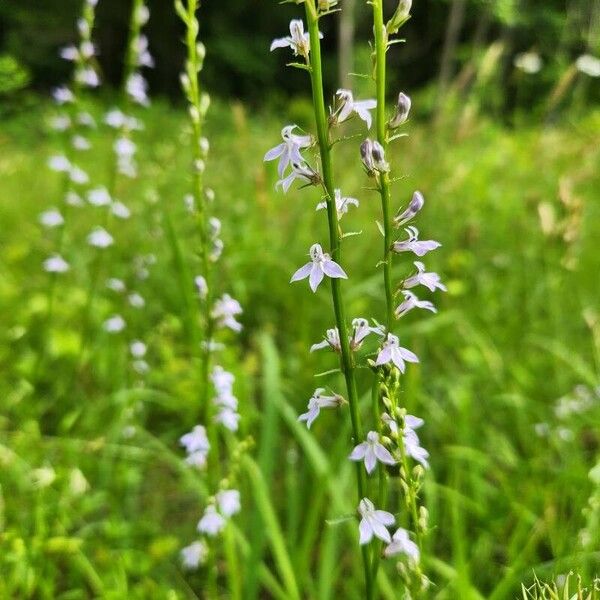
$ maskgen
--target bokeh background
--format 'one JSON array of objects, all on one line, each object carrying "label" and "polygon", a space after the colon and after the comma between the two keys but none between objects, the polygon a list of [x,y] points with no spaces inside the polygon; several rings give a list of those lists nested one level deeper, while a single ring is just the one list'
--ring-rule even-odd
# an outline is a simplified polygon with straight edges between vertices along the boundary
[{"label": "bokeh background", "polygon": [[[556,598],[534,586],[534,580],[590,586],[600,571],[600,6],[599,0],[416,0],[401,43],[390,52],[390,103],[401,88],[413,98],[413,115],[390,158],[403,177],[394,187],[394,209],[403,206],[417,187],[428,199],[418,224],[423,236],[444,244],[426,263],[445,280],[449,293],[436,297],[437,316],[410,315],[397,326],[402,341],[422,359],[404,379],[406,409],[426,419],[420,436],[432,459],[423,494],[430,516],[426,571],[434,584],[424,598],[457,599]],[[131,209],[131,219],[111,223],[116,245],[101,268],[85,237],[102,220],[97,206],[72,207],[63,249],[72,269],[58,280],[52,320],[48,320],[48,277],[41,264],[56,248],[56,234],[40,225],[40,213],[62,203],[62,178],[45,166],[61,150],[62,136],[48,126],[58,111],[49,93],[71,78],[70,65],[58,57],[59,49],[74,41],[81,3],[73,0],[1,0],[0,21],[0,598],[206,598],[206,570],[184,571],[178,551],[192,541],[208,495],[200,475],[184,463],[178,440],[198,420],[198,355],[189,338],[189,322],[197,318],[193,279],[199,268],[197,229],[183,201],[190,188],[189,126],[179,84],[183,30],[168,0],[150,0],[149,45],[157,66],[144,72],[150,83],[151,107],[127,107],[145,126],[136,134],[138,178],[118,178],[115,194]],[[204,177],[215,193],[214,212],[223,222],[224,251],[218,282],[244,306],[242,336],[225,338],[224,365],[235,374],[241,417],[239,438],[249,443],[256,470],[240,459],[236,466],[243,508],[228,539],[241,552],[234,578],[218,577],[219,597],[262,598],[289,598],[290,576],[304,598],[362,598],[355,540],[353,471],[347,459],[349,428],[346,415],[322,414],[309,434],[296,420],[320,380],[313,375],[335,367],[334,355],[307,352],[332,322],[329,295],[287,284],[312,243],[328,239],[317,190],[276,192],[276,167],[262,162],[264,153],[279,142],[281,126],[293,122],[314,131],[306,74],[285,67],[286,52],[268,52],[271,39],[282,36],[302,7],[268,0],[206,0],[200,14],[201,34],[208,51],[202,79],[213,100],[205,126],[211,149]],[[351,277],[346,289],[349,315],[381,317],[384,308],[377,261],[379,204],[362,170],[355,139],[336,147],[336,174],[346,194],[360,199],[360,209],[344,217],[347,229],[363,233],[346,241],[345,258]],[[106,112],[120,102],[130,2],[99,0],[94,34],[103,85],[81,97],[82,105],[99,124],[87,134],[93,149],[80,155],[92,187],[108,183],[115,134],[101,122]],[[370,11],[363,0],[342,0],[343,13],[323,21],[327,94],[346,84],[361,98],[373,97],[373,83],[347,72],[369,73]],[[120,279],[145,302],[131,307],[113,290],[100,286],[91,316],[85,313],[93,273]],[[140,373],[128,351],[132,339],[144,340],[148,370]],[[400,597],[393,565],[386,566],[382,598]],[[128,328],[115,334],[106,331],[106,320],[121,310]],[[360,381],[364,414],[369,414],[367,378]],[[393,275],[401,281],[411,264],[398,260]],[[350,123],[348,135],[365,132]],[[281,570],[283,555],[294,569]]]}]

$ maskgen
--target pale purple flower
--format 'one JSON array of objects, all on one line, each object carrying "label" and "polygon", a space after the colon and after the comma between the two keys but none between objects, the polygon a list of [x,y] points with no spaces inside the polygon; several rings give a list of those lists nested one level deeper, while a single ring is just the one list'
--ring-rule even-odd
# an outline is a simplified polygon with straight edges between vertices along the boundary
[{"label": "pale purple flower", "polygon": [[397,435],[399,431],[398,424],[388,413],[384,412],[381,415],[381,420],[388,428],[393,435]]},{"label": "pale purple flower", "polygon": [[395,518],[391,513],[381,510],[376,510],[373,503],[367,498],[363,498],[359,504],[358,510],[362,518],[359,524],[360,544],[363,545],[369,543],[374,536],[389,544],[391,541],[391,537],[387,528],[395,524]]},{"label": "pale purple flower", "polygon": [[92,88],[98,87],[100,84],[100,79],[97,73],[93,67],[89,66],[81,69],[78,69],[75,75],[76,80],[83,85]]},{"label": "pale purple flower", "polygon": [[394,223],[396,227],[400,227],[414,218],[424,206],[425,200],[423,196],[419,191],[415,191],[408,206],[405,210],[394,217]]},{"label": "pale purple flower", "polygon": [[218,326],[231,328],[230,329],[235,332],[239,332],[242,328],[242,324],[235,319],[235,316],[241,314],[243,311],[239,302],[231,297],[229,294],[223,294],[223,296],[215,302],[214,306],[211,313],[212,318],[217,321]]},{"label": "pale purple flower", "polygon": [[122,316],[118,315],[114,315],[108,319],[103,323],[103,327],[106,332],[111,333],[119,333],[126,328],[126,323]]},{"label": "pale purple flower", "polygon": [[432,302],[419,300],[415,294],[407,290],[403,290],[400,292],[404,295],[404,300],[395,310],[395,314],[396,318],[400,318],[415,308],[424,309],[435,313],[438,312]]},{"label": "pale purple flower", "polygon": [[210,445],[205,427],[201,425],[197,425],[188,433],[187,433],[180,438],[180,444],[185,447],[187,453],[190,454],[200,451],[206,452],[210,449]]},{"label": "pale purple flower", "polygon": [[405,426],[403,438],[406,454],[421,464],[424,468],[428,468],[429,466],[428,462],[429,454],[427,450],[421,447],[419,438],[416,432],[408,426],[408,425],[405,421]]},{"label": "pale purple flower", "polygon": [[124,127],[126,123],[128,118],[121,110],[117,109],[112,109],[106,114],[104,118],[104,122],[111,127],[117,129]]},{"label": "pale purple flower", "polygon": [[281,178],[289,165],[295,163],[300,164],[304,162],[301,152],[302,149],[312,146],[312,139],[310,135],[298,135],[292,132],[299,126],[295,125],[288,125],[282,129],[281,133],[283,142],[267,152],[264,157],[263,161],[270,161],[279,158],[278,169],[278,173]]},{"label": "pale purple flower", "polygon": [[80,53],[85,59],[89,59],[96,55],[96,49],[93,43],[88,40],[84,40],[80,46]]},{"label": "pale purple flower", "polygon": [[409,289],[419,285],[423,285],[433,292],[436,288],[447,292],[445,285],[441,283],[439,274],[432,272],[425,272],[425,265],[419,261],[415,261],[414,264],[416,267],[418,272],[405,280],[403,285],[405,289]]},{"label": "pale purple flower", "polygon": [[404,554],[414,561],[416,563],[418,563],[420,558],[420,553],[418,545],[410,539],[408,531],[402,528],[400,528],[393,534],[391,543],[384,549],[384,555],[387,557],[398,554]]},{"label": "pale purple flower", "polygon": [[427,253],[440,247],[440,243],[434,240],[419,240],[419,231],[415,226],[410,226],[404,229],[408,233],[408,238],[404,240],[399,240],[393,243],[392,247],[394,251],[398,253],[405,252],[411,252],[420,257],[424,256]]},{"label": "pale purple flower", "polygon": [[145,343],[139,340],[135,340],[130,343],[130,351],[131,355],[135,358],[140,358],[144,357],[147,351],[147,347]]},{"label": "pale purple flower", "polygon": [[67,157],[62,155],[57,155],[55,156],[51,156],[48,161],[48,165],[51,170],[58,172],[69,172],[71,169],[71,164]]},{"label": "pale purple flower", "polygon": [[374,176],[376,172],[383,173],[388,172],[390,169],[389,163],[385,159],[385,151],[381,144],[377,141],[368,138],[361,144],[360,149],[361,159],[366,170],[369,176]]},{"label": "pale purple flower", "polygon": [[80,151],[85,151],[90,149],[91,145],[88,139],[80,135],[76,135],[72,138],[71,142],[74,149]]},{"label": "pale purple flower", "polygon": [[392,118],[389,123],[389,127],[392,129],[396,129],[406,122],[408,118],[410,112],[411,106],[411,101],[410,97],[405,94],[401,92],[398,97],[395,112]]},{"label": "pale purple flower", "polygon": [[86,112],[80,112],[77,116],[77,122],[81,125],[85,127],[94,128],[96,127],[96,123],[94,119],[90,113]]},{"label": "pale purple flower", "polygon": [[336,110],[332,115],[332,123],[341,123],[347,120],[355,112],[366,124],[369,130],[372,125],[372,117],[369,111],[375,109],[377,105],[377,101],[373,99],[360,101],[355,101],[351,90],[339,89],[336,93],[338,100],[338,105]]},{"label": "pale purple flower", "polygon": [[123,219],[129,219],[131,215],[130,209],[123,203],[119,201],[116,201],[111,204],[111,210],[112,214],[118,218]]},{"label": "pale purple flower", "polygon": [[44,227],[51,228],[55,228],[64,225],[64,218],[58,209],[50,209],[49,210],[42,212],[39,217],[39,221]]},{"label": "pale purple flower", "polygon": [[270,47],[270,51],[280,48],[290,47],[292,50],[295,56],[302,56],[307,59],[310,51],[310,39],[309,34],[304,32],[304,24],[302,20],[295,19],[291,21],[289,27],[290,35],[283,38],[274,39]]},{"label": "pale purple flower", "polygon": [[310,349],[310,352],[321,349],[329,347],[337,352],[341,352],[341,346],[339,334],[339,330],[336,328],[331,328],[326,331],[325,338],[321,342],[313,344]]},{"label": "pale purple flower", "polygon": [[52,96],[56,103],[60,105],[74,102],[75,97],[72,91],[66,86],[55,88],[52,92]]},{"label": "pale purple flower", "polygon": [[207,298],[208,292],[208,286],[206,280],[203,276],[200,275],[195,278],[194,282],[199,296],[203,300]]},{"label": "pale purple flower", "polygon": [[148,85],[144,77],[139,73],[132,73],[129,77],[126,83],[126,92],[132,101],[143,106],[148,106],[150,103],[147,93]]},{"label": "pale purple flower", "polygon": [[207,535],[213,537],[220,533],[225,526],[226,522],[225,518],[217,512],[215,505],[208,505],[206,508],[202,517],[198,523],[197,528],[198,531]]},{"label": "pale purple flower", "polygon": [[69,191],[66,195],[65,197],[65,201],[68,205],[73,206],[83,206],[84,202],[81,197],[77,193],[73,191]]},{"label": "pale purple flower", "polygon": [[129,158],[133,156],[136,152],[137,148],[136,144],[130,139],[125,137],[121,137],[115,140],[113,148],[117,156],[123,158]]},{"label": "pale purple flower", "polygon": [[236,411],[232,409],[227,407],[223,407],[217,414],[214,419],[216,423],[223,425],[227,429],[231,431],[237,431],[239,423],[240,415]]},{"label": "pale purple flower", "polygon": [[83,185],[89,183],[89,175],[84,171],[80,167],[73,165],[69,172],[71,181],[76,184]]},{"label": "pale purple flower", "polygon": [[61,58],[68,61],[76,61],[79,57],[79,51],[75,46],[71,45],[62,48],[59,53]]},{"label": "pale purple flower", "polygon": [[154,60],[152,56],[149,51],[149,47],[148,38],[144,35],[140,35],[137,41],[137,65],[141,67],[145,67],[152,68],[155,66]]},{"label": "pale purple flower", "polygon": [[65,261],[63,257],[57,254],[55,254],[44,260],[43,267],[46,272],[53,273],[65,273],[70,269],[70,265]]},{"label": "pale purple flower", "polygon": [[375,363],[378,366],[392,362],[400,371],[401,373],[405,373],[405,362],[418,363],[419,359],[414,353],[407,349],[400,346],[398,337],[389,332],[386,339],[383,342]]},{"label": "pale purple flower", "polygon": [[374,333],[381,336],[385,335],[380,326],[375,327],[371,327],[366,319],[362,318],[355,318],[352,322],[353,333],[350,339],[350,345],[352,350],[356,350],[361,346],[363,341],[369,334]]},{"label": "pale purple flower", "polygon": [[106,282],[106,287],[118,293],[123,293],[126,288],[125,283],[121,279],[115,278],[109,278]]},{"label": "pale purple flower", "polygon": [[235,379],[233,374],[225,370],[220,365],[216,365],[213,369],[210,375],[213,385],[218,394],[222,394],[231,392]]},{"label": "pale purple flower", "polygon": [[133,292],[127,298],[129,303],[133,308],[137,308],[139,309],[145,306],[146,302],[143,296],[137,292]]},{"label": "pale purple flower", "polygon": [[327,396],[323,395],[325,388],[317,388],[309,400],[306,413],[304,413],[298,417],[298,421],[306,422],[307,428],[310,429],[311,425],[319,415],[322,408],[332,408],[340,406],[344,401],[340,395]]},{"label": "pale purple flower", "polygon": [[208,549],[206,543],[200,540],[201,541],[196,541],[180,550],[180,558],[182,565],[185,569],[192,570],[197,569],[199,565],[205,562],[208,554]]},{"label": "pale purple flower", "polygon": [[340,265],[332,260],[329,254],[324,253],[320,244],[313,244],[310,249],[309,254],[312,260],[296,271],[291,278],[290,283],[308,278],[311,290],[315,292],[326,274],[329,278],[340,278],[347,279],[347,275],[340,266]]},{"label": "pale purple flower", "polygon": [[276,188],[281,187],[286,194],[294,181],[298,179],[306,183],[316,185],[320,180],[320,176],[314,169],[304,162],[291,162],[291,172],[286,177],[281,179],[276,182]]},{"label": "pale purple flower", "polygon": [[49,123],[51,128],[56,131],[66,131],[71,125],[71,121],[69,117],[65,115],[59,115],[52,118]]},{"label": "pale purple flower", "polygon": [[[342,197],[341,190],[339,189],[335,189],[335,202],[338,218],[340,218],[347,213],[351,205],[358,207],[360,202],[355,198],[347,197]],[[316,210],[326,209],[327,205],[327,201],[323,201],[317,204]]]},{"label": "pale purple flower", "polygon": [[96,227],[87,237],[87,241],[89,245],[102,249],[104,249],[110,246],[114,243],[114,239],[105,229],[101,227]]},{"label": "pale purple flower", "polygon": [[376,467],[378,461],[384,464],[390,465],[394,465],[396,462],[390,452],[380,442],[380,435],[375,431],[368,432],[366,441],[357,445],[349,456],[349,459],[353,461],[364,461],[365,467],[368,474],[372,473]]},{"label": "pale purple flower", "polygon": [[207,451],[203,450],[199,450],[191,453],[186,456],[185,461],[186,464],[199,470],[203,470],[207,464]]},{"label": "pale purple flower", "polygon": [[216,501],[218,505],[220,513],[225,517],[230,517],[239,512],[241,508],[239,491],[234,489],[226,490],[219,491],[216,495]]}]

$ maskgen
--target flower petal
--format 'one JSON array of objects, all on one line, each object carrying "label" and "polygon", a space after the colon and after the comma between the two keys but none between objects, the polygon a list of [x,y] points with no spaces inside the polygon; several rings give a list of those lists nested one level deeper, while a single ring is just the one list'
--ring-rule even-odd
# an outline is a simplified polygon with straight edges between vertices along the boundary
[{"label": "flower petal", "polygon": [[346,274],[339,264],[338,264],[332,260],[326,260],[323,264],[323,270],[326,275],[332,278],[342,278],[346,279],[348,278]]},{"label": "flower petal", "polygon": [[291,278],[290,283],[297,281],[302,280],[310,276],[313,265],[313,263],[309,262],[296,271]]}]

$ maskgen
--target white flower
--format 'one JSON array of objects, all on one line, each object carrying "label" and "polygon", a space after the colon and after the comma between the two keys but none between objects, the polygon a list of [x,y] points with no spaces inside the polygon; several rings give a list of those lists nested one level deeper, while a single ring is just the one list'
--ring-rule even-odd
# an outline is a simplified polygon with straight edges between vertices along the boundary
[{"label": "white flower", "polygon": [[203,276],[197,276],[194,281],[198,292],[199,297],[203,300],[207,298],[208,292],[208,286],[206,280]]},{"label": "white flower", "polygon": [[102,187],[95,188],[88,191],[87,195],[87,199],[89,203],[95,206],[106,206],[112,204],[112,199],[107,189],[101,186]]},{"label": "white flower", "polygon": [[226,522],[224,517],[218,513],[214,505],[210,505],[206,507],[204,514],[198,523],[197,528],[198,531],[212,537],[216,536],[225,526]]},{"label": "white flower", "polygon": [[139,340],[134,340],[130,345],[130,349],[131,355],[135,358],[140,358],[144,357],[147,351],[147,347],[145,343]]},{"label": "white flower", "polygon": [[68,61],[76,61],[79,57],[79,51],[75,46],[71,45],[62,48],[59,53],[61,58]]},{"label": "white flower", "polygon": [[425,200],[423,196],[419,191],[415,191],[408,206],[405,210],[394,217],[394,224],[397,228],[401,226],[413,219],[424,206]]},{"label": "white flower", "polygon": [[349,456],[349,459],[353,461],[364,461],[365,466],[367,473],[371,474],[375,468],[378,461],[384,464],[391,465],[396,463],[390,452],[381,444],[379,434],[375,431],[370,431],[367,435],[366,441],[357,445]]},{"label": "white flower", "polygon": [[310,51],[310,39],[309,34],[304,32],[304,25],[302,20],[292,20],[289,25],[290,35],[283,38],[274,39],[270,47],[270,51],[280,48],[290,47],[293,51],[295,56],[302,56],[307,59]]},{"label": "white flower", "polygon": [[45,260],[43,264],[43,267],[46,272],[53,273],[65,273],[70,269],[70,265],[58,254],[54,254]]},{"label": "white flower", "polygon": [[392,129],[396,129],[404,123],[405,123],[408,118],[410,112],[411,106],[411,101],[410,97],[405,94],[401,92],[398,97],[395,113],[389,123],[389,127]]},{"label": "white flower", "polygon": [[350,345],[352,350],[356,350],[361,346],[363,341],[369,334],[374,333],[381,336],[386,335],[380,326],[374,327],[369,326],[367,319],[361,318],[355,318],[352,322],[353,333],[350,339]]},{"label": "white flower", "polygon": [[114,315],[108,319],[103,323],[103,328],[109,333],[118,333],[124,330],[126,326],[126,323],[122,316],[118,315]]},{"label": "white flower", "polygon": [[364,498],[360,501],[358,510],[362,518],[359,524],[360,544],[363,545],[369,543],[372,539],[374,535],[378,538],[387,543],[391,543],[391,537],[387,527],[394,525],[395,519],[391,513],[381,510],[376,510],[373,503],[367,498]]},{"label": "white flower", "polygon": [[418,563],[420,558],[420,553],[419,548],[416,543],[410,540],[408,531],[402,528],[400,528],[393,534],[391,543],[385,548],[384,553],[386,557],[401,553],[406,555],[416,563]]},{"label": "white flower", "polygon": [[86,67],[77,71],[75,76],[77,81],[83,85],[93,88],[100,86],[100,79],[97,73],[93,67]]},{"label": "white flower", "polygon": [[142,308],[144,307],[146,303],[144,298],[139,293],[135,292],[128,296],[128,301],[131,306],[135,308]]},{"label": "white flower", "polygon": [[278,169],[279,176],[282,177],[287,167],[293,163],[303,163],[303,158],[300,153],[301,149],[310,147],[312,143],[312,138],[308,135],[298,135],[292,132],[299,126],[295,125],[288,125],[282,129],[281,134],[283,142],[267,152],[264,157],[263,161],[270,161],[279,158]]},{"label": "white flower", "polygon": [[73,191],[69,191],[66,195],[65,198],[65,202],[71,206],[83,206],[84,203],[81,197],[77,193]]},{"label": "white flower", "polygon": [[238,490],[233,489],[229,490],[222,490],[216,494],[216,500],[221,514],[226,517],[230,517],[239,512],[241,508],[240,499],[240,494]]},{"label": "white flower", "polygon": [[84,58],[89,59],[93,57],[96,53],[96,49],[93,43],[90,40],[86,40],[81,43],[80,48],[80,53]]},{"label": "white flower", "polygon": [[187,453],[191,454],[195,452],[202,451],[206,452],[210,449],[210,445],[205,427],[201,425],[197,425],[188,433],[187,433],[180,438],[180,444],[185,447]]},{"label": "white flower", "polygon": [[577,58],[576,62],[576,66],[579,71],[589,76],[595,78],[600,77],[600,59],[593,56],[589,54],[583,54]]},{"label": "white flower", "polygon": [[227,429],[231,431],[237,431],[239,423],[240,415],[234,410],[227,407],[223,407],[215,417],[215,422],[221,424]]},{"label": "white flower", "polygon": [[104,249],[110,246],[114,243],[113,237],[102,227],[96,227],[87,237],[87,241],[89,245],[99,248]]},{"label": "white flower", "polygon": [[106,113],[104,118],[104,122],[111,127],[117,129],[124,127],[127,121],[127,117],[121,110],[117,109],[113,109]]},{"label": "white flower", "polygon": [[377,172],[382,173],[388,172],[390,168],[389,164],[385,159],[385,153],[384,149],[378,141],[374,141],[370,139],[367,139],[361,144],[360,149],[361,159],[366,170],[369,175],[372,176]]},{"label": "white flower", "polygon": [[227,327],[236,332],[241,331],[242,325],[235,318],[235,316],[241,314],[243,311],[238,301],[234,299],[228,294],[223,294],[223,296],[215,302],[214,306],[211,313],[212,318],[215,319],[220,327]]},{"label": "white flower", "polygon": [[54,117],[50,121],[50,127],[57,131],[66,131],[71,125],[71,121],[69,117],[65,115],[59,115]]},{"label": "white flower", "polygon": [[520,70],[527,74],[535,74],[539,72],[543,65],[541,57],[536,52],[525,52],[517,55],[514,60],[514,66]]},{"label": "white flower", "polygon": [[150,17],[150,13],[149,8],[144,4],[140,4],[136,16],[137,21],[140,26],[144,26],[148,21]]},{"label": "white flower", "polygon": [[185,463],[194,468],[201,470],[205,468],[207,463],[207,451],[200,450],[189,454],[185,459]]},{"label": "white flower", "polygon": [[298,421],[306,421],[308,430],[319,415],[322,408],[331,408],[340,406],[344,401],[342,397],[338,395],[330,396],[324,396],[323,393],[326,389],[322,388],[317,388],[310,399],[309,399],[307,412],[298,417]]},{"label": "white flower", "polygon": [[93,117],[87,112],[82,112],[77,115],[77,121],[80,125],[91,128],[96,127],[96,123]]},{"label": "white flower", "polygon": [[387,337],[383,342],[382,346],[378,354],[375,364],[378,366],[392,362],[403,374],[405,371],[405,362],[418,363],[419,359],[414,353],[407,349],[400,346],[398,337],[388,332]]},{"label": "white flower", "polygon": [[82,185],[89,183],[89,177],[87,173],[80,168],[73,165],[70,170],[70,179],[73,183],[77,184]]},{"label": "white flower", "polygon": [[446,286],[440,282],[440,278],[438,274],[434,272],[425,272],[425,265],[421,262],[415,260],[414,264],[417,268],[418,272],[405,280],[404,283],[404,288],[409,289],[419,285],[423,285],[433,292],[436,288],[446,292],[447,290]]},{"label": "white flower", "polygon": [[291,162],[291,172],[286,177],[281,179],[276,182],[276,189],[280,187],[283,189],[284,193],[287,193],[293,182],[297,179],[313,185],[318,183],[320,181],[320,177],[314,169],[304,162]]},{"label": "white flower", "polygon": [[384,412],[381,415],[382,422],[388,427],[390,431],[393,435],[397,435],[399,431],[398,424],[388,413]]},{"label": "white flower", "polygon": [[148,85],[143,76],[139,73],[132,73],[129,77],[126,83],[126,91],[132,101],[143,106],[148,106],[150,103],[147,93]]},{"label": "white flower", "polygon": [[137,147],[135,142],[125,137],[121,137],[114,141],[113,149],[118,157],[132,157],[136,153]]},{"label": "white flower", "polygon": [[341,351],[341,346],[339,334],[339,330],[337,328],[327,329],[324,341],[311,345],[310,352],[328,347],[328,346],[337,352]]},{"label": "white flower", "polygon": [[230,393],[235,379],[233,374],[227,371],[217,364],[213,369],[210,376],[213,384],[218,394]]},{"label": "white flower", "polygon": [[69,172],[71,168],[71,164],[67,157],[62,155],[51,156],[48,161],[48,165],[51,170],[58,172]]},{"label": "white flower", "polygon": [[419,231],[415,226],[410,226],[405,229],[409,237],[405,240],[394,242],[392,247],[394,251],[398,253],[405,252],[412,252],[417,256],[421,257],[431,251],[436,249],[442,245],[434,240],[418,240]]},{"label": "white flower", "polygon": [[145,67],[152,68],[155,66],[154,60],[152,56],[149,51],[149,46],[147,37],[141,34],[137,42],[137,65],[141,67]]},{"label": "white flower", "polygon": [[[338,218],[340,218],[348,212],[350,206],[353,205],[357,207],[359,206],[359,202],[356,198],[346,197],[342,197],[341,190],[339,189],[335,189],[335,202]],[[327,201],[323,201],[317,204],[316,210],[321,210],[327,207]]]},{"label": "white flower", "polygon": [[62,105],[62,104],[71,103],[76,99],[72,91],[68,88],[63,86],[56,88],[52,91],[52,96],[56,103]]},{"label": "white flower", "polygon": [[311,290],[315,292],[325,275],[331,278],[340,278],[347,279],[347,275],[339,265],[331,259],[330,254],[324,253],[320,244],[313,244],[310,249],[309,254],[312,260],[296,271],[291,278],[290,283],[308,278]]},{"label": "white flower", "polygon": [[406,454],[420,463],[425,468],[429,468],[428,460],[429,454],[427,450],[421,447],[419,438],[415,431],[406,423],[405,424],[404,436],[403,438]]},{"label": "white flower", "polygon": [[360,101],[355,101],[351,90],[339,89],[336,93],[338,100],[338,107],[332,115],[332,123],[341,123],[345,121],[355,112],[367,125],[367,128],[370,129],[372,125],[372,117],[369,111],[375,109],[377,105],[377,101],[373,99]]},{"label": "white flower", "polygon": [[45,227],[49,228],[53,228],[58,227],[64,224],[64,219],[61,213],[56,209],[51,209],[41,213],[39,217],[39,222]]},{"label": "white flower", "polygon": [[131,211],[126,205],[119,201],[114,201],[111,206],[111,210],[112,214],[119,218],[124,219],[128,219],[131,215]]},{"label": "white flower", "polygon": [[109,278],[106,282],[106,286],[110,289],[118,293],[121,293],[125,291],[126,287],[125,283],[121,280],[117,278]]},{"label": "white flower", "polygon": [[437,310],[431,301],[425,301],[419,300],[415,294],[407,290],[402,290],[401,292],[405,299],[395,310],[395,314],[396,318],[400,318],[406,314],[412,309],[417,308],[428,310],[436,314]]},{"label": "white flower", "polygon": [[197,568],[200,564],[204,563],[208,554],[208,549],[204,541],[197,541],[181,549],[180,554],[181,563],[185,569],[193,570]]},{"label": "white flower", "polygon": [[40,467],[42,468],[33,469],[31,472],[32,483],[36,488],[40,489],[48,487],[53,483],[56,478],[56,474],[55,470],[51,467]]},{"label": "white flower", "polygon": [[85,151],[90,149],[91,145],[88,139],[80,135],[74,135],[71,141],[74,149],[81,151]]}]

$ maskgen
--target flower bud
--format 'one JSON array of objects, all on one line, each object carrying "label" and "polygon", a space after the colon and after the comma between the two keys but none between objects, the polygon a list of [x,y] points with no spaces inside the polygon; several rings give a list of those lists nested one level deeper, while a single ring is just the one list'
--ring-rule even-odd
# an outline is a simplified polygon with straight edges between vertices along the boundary
[{"label": "flower bud", "polygon": [[206,92],[201,95],[199,108],[201,116],[205,116],[209,108],[210,104],[210,97]]},{"label": "flower bud", "polygon": [[408,118],[411,107],[411,98],[402,92],[398,96],[395,113],[389,123],[389,126],[392,130],[397,128],[404,123],[405,123]]},{"label": "flower bud", "polygon": [[385,155],[383,147],[376,141],[367,138],[360,146],[361,159],[369,175],[372,176],[377,172],[385,172],[389,171],[389,165],[385,160]]},{"label": "flower bud", "polygon": [[399,29],[409,18],[412,5],[412,0],[399,0],[398,6],[394,14],[387,24],[386,29],[388,34],[395,34]]}]

